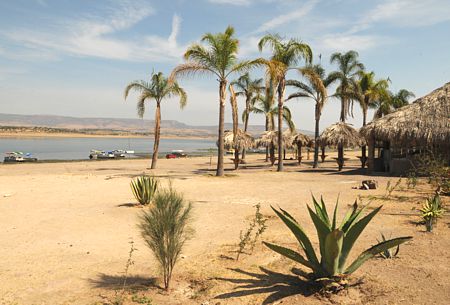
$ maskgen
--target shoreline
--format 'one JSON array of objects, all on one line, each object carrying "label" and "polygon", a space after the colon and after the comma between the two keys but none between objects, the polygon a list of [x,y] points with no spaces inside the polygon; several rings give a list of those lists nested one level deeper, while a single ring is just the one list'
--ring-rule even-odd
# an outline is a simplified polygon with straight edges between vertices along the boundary
[{"label": "shoreline", "polygon": [[[0,131],[0,138],[15,138],[19,139],[36,138],[144,138],[153,139],[153,136],[149,135],[139,135],[133,134],[127,135],[123,134],[119,135],[109,134],[95,134],[73,133],[34,133],[30,132],[18,133],[10,133],[12,132],[2,133]],[[189,135],[185,136],[175,135],[162,135],[160,139],[178,139],[207,140],[212,140],[216,138],[213,136],[207,137],[209,136],[193,136]]]}]

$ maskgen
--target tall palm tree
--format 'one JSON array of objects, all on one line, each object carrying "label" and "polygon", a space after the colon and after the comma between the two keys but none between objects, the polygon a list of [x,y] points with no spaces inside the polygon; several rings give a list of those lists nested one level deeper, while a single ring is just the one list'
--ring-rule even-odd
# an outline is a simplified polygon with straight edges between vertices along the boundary
[{"label": "tall palm tree", "polygon": [[382,92],[379,98],[374,104],[369,107],[375,109],[374,117],[375,119],[380,118],[405,105],[409,104],[409,99],[415,96],[413,93],[405,89],[401,89],[395,94],[388,90]]},{"label": "tall palm tree", "polygon": [[298,90],[297,92],[291,94],[287,99],[288,100],[295,98],[299,98],[303,97],[312,99],[315,103],[315,133],[314,156],[314,161],[313,168],[318,168],[319,148],[319,140],[320,119],[322,112],[322,110],[328,98],[327,88],[331,84],[331,80],[326,77],[324,68],[320,65],[314,65],[298,69],[307,82],[303,82],[295,80],[287,80],[285,85],[291,86]]},{"label": "tall palm tree", "polygon": [[415,97],[414,93],[405,89],[402,89],[400,90],[392,96],[393,102],[392,100],[392,105],[394,109],[397,109],[409,104],[409,99],[413,98]]},{"label": "tall palm tree", "polygon": [[360,72],[364,69],[364,65],[358,61],[358,53],[352,50],[343,54],[338,52],[332,54],[330,60],[330,64],[337,63],[338,67],[338,71],[331,72],[329,77],[331,82],[339,82],[337,94],[341,101],[341,106],[340,121],[345,122],[348,115],[349,115],[351,106],[350,104],[352,92],[352,89],[357,87],[357,78]]},{"label": "tall palm tree", "polygon": [[[267,70],[267,74],[270,74],[271,78],[274,79],[277,85],[278,105],[278,134],[282,134],[283,112],[284,96],[286,84],[286,75],[288,71],[298,65],[301,59],[304,59],[309,64],[312,60],[312,52],[310,46],[296,39],[291,39],[286,41],[280,36],[276,34],[268,34],[260,39],[258,46],[261,52],[266,45],[271,48],[272,53],[270,61],[266,62]],[[277,171],[283,171],[283,151],[282,153],[283,144],[282,137],[278,137],[278,166]]]},{"label": "tall palm tree", "polygon": [[[360,105],[362,110],[363,116],[363,126],[367,125],[367,114],[369,107],[373,106],[386,94],[389,84],[388,80],[383,79],[375,80],[375,74],[373,71],[371,72],[360,71],[359,75],[360,79],[356,82],[356,87],[353,91],[353,97]],[[364,144],[361,149],[362,149],[362,155],[361,159],[362,167],[363,169],[365,167],[366,159],[366,147]]]},{"label": "tall palm tree", "polygon": [[[243,113],[242,119],[244,124],[244,132],[247,132],[248,128],[249,116],[250,112],[249,111],[253,97],[260,92],[263,88],[263,78],[255,79],[251,78],[248,72],[239,77],[238,79],[230,83],[231,86],[235,86],[238,91],[235,92],[236,96],[241,96],[245,97],[245,109]],[[245,149],[243,149],[242,154],[242,160],[246,159],[245,158]]]},{"label": "tall palm tree", "polygon": [[156,105],[155,120],[154,139],[153,154],[152,158],[151,169],[156,168],[160,137],[161,115],[161,103],[163,99],[177,96],[181,99],[179,101],[181,109],[185,107],[187,100],[187,95],[183,88],[180,87],[177,82],[169,82],[162,72],[152,73],[150,82],[142,81],[135,81],[127,85],[125,89],[124,96],[126,100],[130,91],[135,90],[140,94],[137,105],[138,116],[142,119],[145,112],[145,101],[155,99]]},{"label": "tall palm tree", "polygon": [[[356,83],[358,74],[364,69],[364,65],[358,61],[358,53],[352,50],[343,54],[338,52],[332,54],[330,60],[330,64],[337,63],[338,67],[338,70],[330,73],[329,78],[331,82],[337,81],[339,84],[335,95],[339,97],[341,101],[341,106],[340,121],[345,122],[352,106],[350,102],[354,100],[351,98],[353,89],[357,87]],[[338,147],[338,161],[343,165],[344,155],[344,147],[340,144]]]},{"label": "tall palm tree", "polygon": [[226,93],[226,89],[229,76],[234,73],[242,73],[247,71],[254,66],[262,64],[259,60],[250,61],[238,61],[236,55],[238,51],[239,40],[234,37],[234,28],[229,25],[224,32],[215,34],[209,33],[204,34],[200,41],[207,44],[206,46],[196,43],[191,45],[184,54],[185,63],[181,64],[174,68],[169,79],[174,80],[178,77],[186,76],[194,74],[207,74],[214,75],[219,83],[219,105],[218,158],[216,176],[223,176],[224,172],[223,168],[224,154],[224,120]]}]

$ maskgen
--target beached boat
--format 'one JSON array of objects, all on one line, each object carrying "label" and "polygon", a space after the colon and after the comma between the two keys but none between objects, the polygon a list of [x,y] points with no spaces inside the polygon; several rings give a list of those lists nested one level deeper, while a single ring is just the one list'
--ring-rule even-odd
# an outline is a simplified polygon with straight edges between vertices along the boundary
[{"label": "beached boat", "polygon": [[7,163],[27,162],[35,162],[38,160],[29,153],[24,154],[23,152],[7,152],[5,153],[4,162]]},{"label": "beached boat", "polygon": [[109,151],[91,150],[90,153],[89,158],[92,159],[105,159],[124,158],[130,154],[134,154],[134,151],[119,150],[117,149],[115,150]]},{"label": "beached boat", "polygon": [[111,159],[115,158],[114,154],[113,152],[109,152],[97,150],[91,150],[90,152],[89,159]]}]

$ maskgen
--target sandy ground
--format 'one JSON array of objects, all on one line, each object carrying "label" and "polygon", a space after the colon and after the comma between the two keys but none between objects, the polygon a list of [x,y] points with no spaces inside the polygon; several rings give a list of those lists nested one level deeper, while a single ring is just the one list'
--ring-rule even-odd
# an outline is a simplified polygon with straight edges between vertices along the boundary
[{"label": "sandy ground", "polygon": [[[146,296],[153,299],[153,304],[331,304],[448,304],[450,297],[450,259],[449,217],[440,219],[434,233],[424,233],[424,226],[417,226],[417,209],[431,190],[423,183],[411,191],[402,183],[403,190],[395,190],[389,200],[382,199],[388,179],[395,183],[398,177],[371,177],[379,182],[379,189],[374,191],[351,189],[367,178],[358,169],[358,161],[353,156],[344,171],[338,174],[334,161],[324,162],[319,170],[312,170],[308,161],[299,168],[294,161],[286,161],[286,172],[279,173],[264,163],[260,156],[249,156],[248,168],[228,172],[225,178],[213,178],[209,158],[160,160],[155,174],[167,185],[168,180],[193,203],[193,226],[196,234],[189,242],[176,268],[170,293],[161,290],[157,265],[141,239],[137,223],[143,208],[135,207],[129,184],[131,178],[144,172],[148,173],[149,160],[92,161],[64,163],[0,165],[0,304],[104,304],[108,298],[112,299],[120,285],[132,240],[137,248],[132,257],[134,263],[129,270],[126,304],[138,304],[131,301],[133,296]],[[353,281],[361,283],[329,298],[317,294],[295,274],[306,269],[280,257],[258,243],[252,255],[244,254],[239,261],[233,260],[240,231],[245,229],[257,203],[261,203],[263,213],[270,217],[263,239],[294,247],[295,240],[270,209],[270,205],[281,206],[295,215],[316,242],[315,232],[305,206],[310,203],[311,192],[318,196],[323,195],[329,207],[333,206],[339,194],[341,206],[340,217],[359,195],[364,203],[372,200],[372,206],[384,205],[383,209],[367,228],[354,248],[351,258],[375,243],[381,232],[394,236],[412,235],[415,239],[401,247],[399,257],[391,260],[372,259],[354,274]],[[226,168],[232,168],[231,161],[227,158]]]}]

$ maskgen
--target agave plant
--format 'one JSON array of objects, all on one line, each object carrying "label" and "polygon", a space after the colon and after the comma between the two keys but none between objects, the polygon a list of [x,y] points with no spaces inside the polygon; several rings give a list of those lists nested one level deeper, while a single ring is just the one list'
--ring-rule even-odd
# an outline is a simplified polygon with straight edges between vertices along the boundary
[{"label": "agave plant", "polygon": [[150,176],[143,175],[131,181],[131,189],[135,198],[141,205],[145,205],[149,204],[152,200],[157,190],[159,182],[157,178]]},{"label": "agave plant", "polygon": [[425,224],[427,232],[432,232],[434,223],[436,223],[438,218],[444,213],[444,209],[442,206],[441,198],[440,198],[439,194],[435,194],[432,198],[427,198],[426,202],[425,202],[420,210],[422,213],[422,217],[425,222]]},{"label": "agave plant", "polygon": [[265,245],[274,251],[311,269],[313,278],[318,281],[326,279],[327,280],[338,281],[357,270],[362,264],[379,253],[396,246],[411,239],[413,237],[401,237],[383,241],[361,253],[349,266],[346,266],[346,261],[351,250],[356,241],[366,226],[380,210],[381,206],[375,209],[363,217],[363,212],[367,206],[359,208],[356,201],[353,206],[346,214],[340,225],[337,224],[337,216],[338,203],[336,203],[332,219],[330,219],[322,197],[320,205],[313,196],[313,201],[315,212],[308,206],[309,213],[317,231],[320,249],[320,260],[319,260],[309,238],[304,230],[298,222],[285,210],[272,208],[277,215],[288,227],[294,234],[306,257],[295,251],[272,243],[264,242]]},{"label": "agave plant", "polygon": [[[380,254],[382,258],[386,259],[390,259],[394,258],[398,255],[400,247],[400,245],[398,245],[394,251],[393,248],[384,250]],[[378,243],[383,242],[387,240],[384,234],[382,232],[381,235],[381,239],[379,240],[377,239]]]}]

